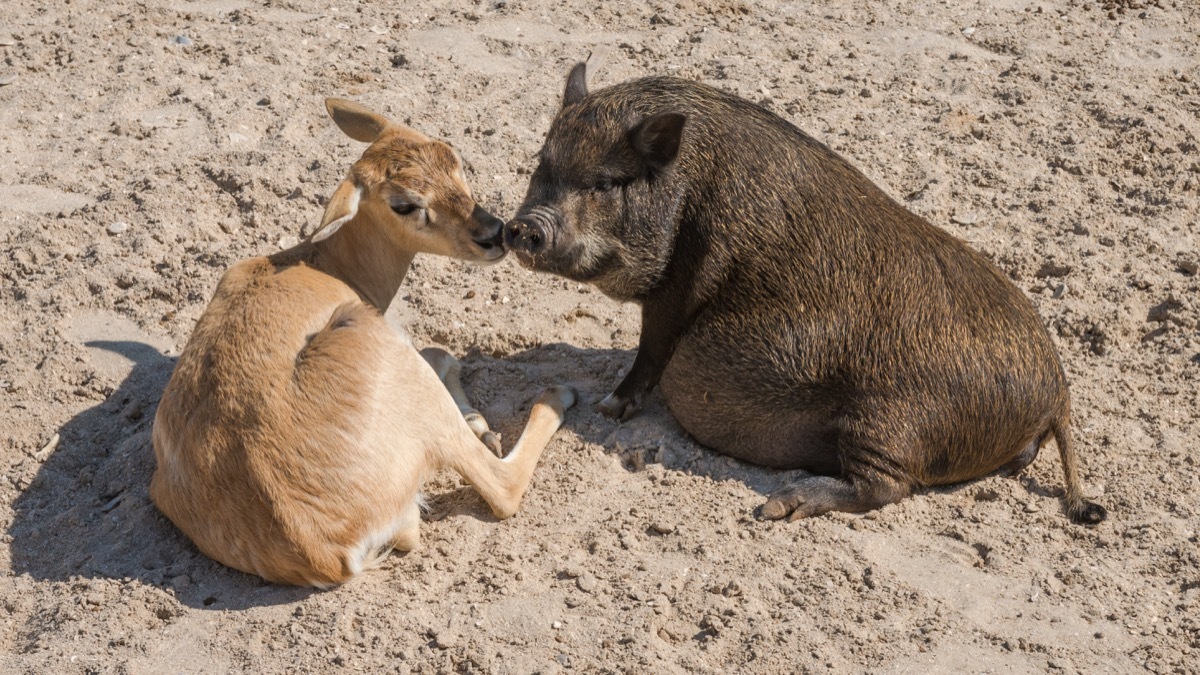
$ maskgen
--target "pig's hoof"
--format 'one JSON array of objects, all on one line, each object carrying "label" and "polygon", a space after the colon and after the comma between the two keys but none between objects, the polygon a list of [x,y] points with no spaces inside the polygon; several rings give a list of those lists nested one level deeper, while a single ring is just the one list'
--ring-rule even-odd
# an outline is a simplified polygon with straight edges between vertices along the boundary
[{"label": "pig's hoof", "polygon": [[846,505],[837,503],[848,492],[852,492],[852,488],[845,481],[830,477],[816,476],[803,479],[785,487],[772,494],[761,509],[761,516],[765,519],[775,520],[786,519],[792,521],[822,514]]},{"label": "pig's hoof", "polygon": [[773,520],[779,520],[787,518],[792,521],[806,516],[800,507],[804,504],[804,498],[794,486],[782,490],[772,495],[761,509],[761,515],[764,519]]},{"label": "pig's hoof", "polygon": [[595,408],[599,412],[609,417],[623,421],[628,420],[637,411],[640,402],[637,397],[626,397],[618,395],[614,392],[596,404]]}]

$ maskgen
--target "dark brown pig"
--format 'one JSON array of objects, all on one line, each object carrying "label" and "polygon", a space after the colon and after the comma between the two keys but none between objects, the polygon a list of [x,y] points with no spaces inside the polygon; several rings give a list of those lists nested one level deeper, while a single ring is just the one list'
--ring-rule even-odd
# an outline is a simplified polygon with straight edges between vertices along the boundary
[{"label": "dark brown pig", "polygon": [[523,205],[506,230],[506,246],[528,267],[592,284],[611,297],[642,305],[642,330],[635,362],[615,391],[597,405],[602,412],[625,420],[656,384],[679,423],[700,442],[721,453],[770,467],[807,470],[813,474],[772,495],[761,511],[766,518],[801,518],[833,511],[861,512],[897,501],[917,489],[975,479],[1002,468],[1017,472],[1034,460],[1041,445],[1053,435],[1066,473],[1066,510],[1073,522],[1095,524],[1107,517],[1104,508],[1083,498],[1068,427],[1070,410],[1067,382],[1052,342],[1028,299],[987,260],[959,240],[905,209],[841,157],[781,118],[745,100],[702,84],[663,76],[638,79],[589,93],[583,63],[568,78],[563,104],[546,138]]}]

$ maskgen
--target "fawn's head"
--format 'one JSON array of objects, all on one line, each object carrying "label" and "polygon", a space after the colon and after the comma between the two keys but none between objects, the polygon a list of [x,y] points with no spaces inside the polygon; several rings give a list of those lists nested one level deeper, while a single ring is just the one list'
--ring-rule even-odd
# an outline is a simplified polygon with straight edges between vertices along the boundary
[{"label": "fawn's head", "polygon": [[407,252],[439,254],[475,262],[493,262],[503,257],[503,222],[480,207],[474,200],[464,178],[460,159],[452,148],[403,125],[395,123],[350,101],[330,97],[325,103],[328,113],[341,130],[353,139],[371,144],[351,167],[348,175],[331,196],[321,221],[311,238],[314,243],[328,238],[347,222],[364,218],[378,228],[399,248]]}]

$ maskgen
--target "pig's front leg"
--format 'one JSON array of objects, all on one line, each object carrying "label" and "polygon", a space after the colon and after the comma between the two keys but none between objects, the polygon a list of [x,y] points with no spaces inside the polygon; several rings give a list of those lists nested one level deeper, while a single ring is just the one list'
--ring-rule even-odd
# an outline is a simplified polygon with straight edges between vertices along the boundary
[{"label": "pig's front leg", "polygon": [[669,299],[653,298],[643,302],[642,328],[637,352],[633,365],[622,381],[612,393],[596,404],[596,409],[603,414],[623,421],[629,419],[638,411],[646,394],[656,386],[675,349],[676,345],[686,326],[682,302],[673,298]]}]

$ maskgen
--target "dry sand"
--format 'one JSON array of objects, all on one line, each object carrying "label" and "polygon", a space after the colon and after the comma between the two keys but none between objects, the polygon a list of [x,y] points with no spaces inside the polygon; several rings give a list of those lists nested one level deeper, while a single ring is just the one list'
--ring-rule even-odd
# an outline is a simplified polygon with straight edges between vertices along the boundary
[{"label": "dry sand", "polygon": [[[1200,428],[1197,266],[1200,261],[1200,14],[1193,0],[1001,0],[997,2],[591,2],[543,0],[398,2],[5,0],[0,14],[0,406],[0,671],[7,672],[750,672],[1196,672],[1200,667]],[[700,79],[762,103],[843,153],[904,204],[983,251],[1028,294],[1051,329],[1073,386],[1076,434],[1088,494],[1109,508],[1110,519],[1094,530],[1070,524],[1060,510],[1060,465],[1050,449],[1018,480],[994,477],[920,495],[866,516],[835,514],[793,524],[758,521],[753,511],[790,476],[725,459],[690,442],[654,395],[643,414],[620,426],[590,410],[631,364],[639,314],[585,287],[523,270],[510,259],[490,268],[419,257],[392,312],[420,345],[440,344],[463,357],[468,393],[511,441],[526,416],[529,398],[551,383],[572,383],[584,397],[547,451],[519,515],[496,523],[478,497],[449,475],[433,481],[423,547],[328,593],[272,586],[208,561],[149,504],[150,422],[173,363],[223,270],[235,260],[287,247],[316,223],[326,197],[361,150],[324,117],[323,96],[348,96],[450,142],[462,153],[480,201],[501,216],[515,212],[569,67],[598,43],[613,47],[595,86],[658,72]]]}]

